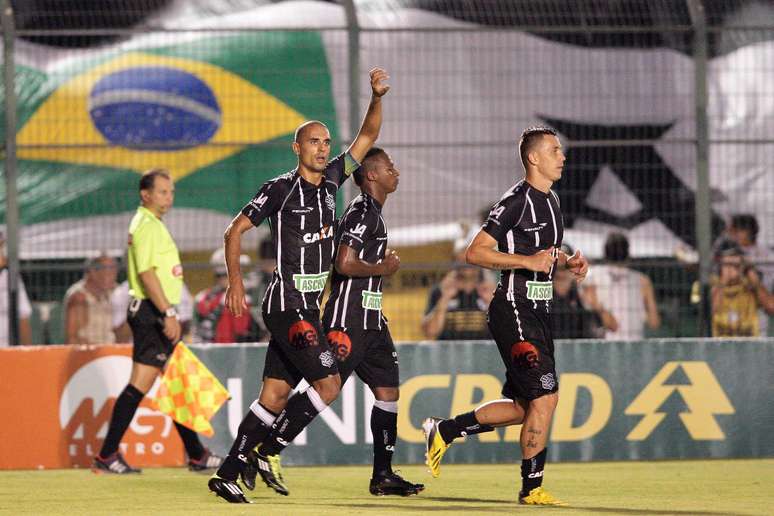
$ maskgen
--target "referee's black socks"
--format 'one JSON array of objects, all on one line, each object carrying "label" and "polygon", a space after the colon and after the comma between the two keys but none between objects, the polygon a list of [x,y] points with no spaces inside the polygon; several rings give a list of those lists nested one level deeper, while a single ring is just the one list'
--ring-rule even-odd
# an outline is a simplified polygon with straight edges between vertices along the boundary
[{"label": "referee's black socks", "polygon": [[448,419],[439,423],[439,429],[441,436],[447,444],[451,443],[454,439],[464,436],[487,432],[494,430],[492,426],[479,423],[476,418],[475,411],[461,414],[452,419]]},{"label": "referee's black socks", "polygon": [[381,474],[392,473],[391,462],[394,451],[397,435],[397,412],[398,406],[397,401],[382,401],[376,400],[373,407],[371,415],[370,423],[373,440],[373,478]]},{"label": "referee's black socks", "polygon": [[547,452],[547,448],[545,448],[532,458],[522,460],[521,468],[522,486],[521,496],[527,496],[531,490],[542,485],[544,468]]},{"label": "referee's black socks", "polygon": [[259,451],[261,455],[266,456],[275,455],[279,453],[292,442],[295,438],[319,413],[327,408],[327,405],[313,387],[309,387],[305,392],[291,397],[284,411],[279,415],[274,423],[272,431],[265,440]]},{"label": "referee's black socks", "polygon": [[131,384],[127,384],[125,388],[121,393],[116,400],[108,429],[107,435],[103,443],[99,456],[102,458],[107,458],[118,450],[119,444],[133,418],[138,407],[144,396],[144,394]]},{"label": "referee's black socks", "polygon": [[261,404],[256,399],[251,405],[249,410],[238,427],[238,433],[228,455],[216,474],[223,479],[235,481],[247,462],[247,455],[256,445],[264,440],[271,430],[272,426],[276,419],[276,415]]},{"label": "referee's black socks", "polygon": [[200,460],[204,454],[205,450],[196,432],[177,422],[173,422],[180,437],[183,442],[186,453],[189,459]]}]

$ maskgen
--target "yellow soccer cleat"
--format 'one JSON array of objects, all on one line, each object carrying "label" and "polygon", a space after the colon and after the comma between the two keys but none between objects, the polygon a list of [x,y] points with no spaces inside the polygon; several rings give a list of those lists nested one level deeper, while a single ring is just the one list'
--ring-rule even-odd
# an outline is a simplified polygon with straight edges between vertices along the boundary
[{"label": "yellow soccer cleat", "polygon": [[444,419],[433,417],[429,417],[423,422],[422,426],[425,438],[426,446],[426,463],[432,476],[436,479],[440,474],[440,464],[443,456],[450,445],[445,442],[440,433],[438,426]]},{"label": "yellow soccer cleat", "polygon": [[568,504],[553,497],[551,494],[544,490],[542,485],[531,490],[527,496],[519,496],[519,503],[527,505],[539,505],[562,506],[567,506]]}]

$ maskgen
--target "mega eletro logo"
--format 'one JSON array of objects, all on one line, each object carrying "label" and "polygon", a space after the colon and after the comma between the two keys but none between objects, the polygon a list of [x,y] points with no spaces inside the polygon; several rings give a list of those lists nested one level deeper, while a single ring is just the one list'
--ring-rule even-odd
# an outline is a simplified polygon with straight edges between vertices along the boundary
[{"label": "mega eletro logo", "polygon": [[[59,401],[59,419],[63,443],[71,464],[87,466],[99,451],[106,435],[115,401],[127,384],[132,366],[131,358],[124,356],[107,356],[94,359],[77,369],[64,386]],[[121,442],[120,449],[131,463],[169,463],[169,457],[163,460],[163,456],[171,454],[179,461],[181,457],[179,441],[170,418],[152,409],[148,398],[156,391],[156,385],[142,402]]]}]

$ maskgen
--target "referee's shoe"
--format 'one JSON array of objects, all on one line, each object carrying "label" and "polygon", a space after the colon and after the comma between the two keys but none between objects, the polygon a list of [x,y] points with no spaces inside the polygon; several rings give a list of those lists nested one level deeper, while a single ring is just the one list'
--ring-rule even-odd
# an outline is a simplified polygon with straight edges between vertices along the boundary
[{"label": "referee's shoe", "polygon": [[209,490],[230,503],[250,503],[239,486],[235,481],[230,481],[217,476],[218,475],[213,475],[208,482]]},{"label": "referee's shoe", "polygon": [[127,474],[136,474],[141,473],[141,469],[131,467],[125,460],[120,452],[116,452],[104,458],[98,455],[95,457],[92,467],[92,471],[96,473]]}]

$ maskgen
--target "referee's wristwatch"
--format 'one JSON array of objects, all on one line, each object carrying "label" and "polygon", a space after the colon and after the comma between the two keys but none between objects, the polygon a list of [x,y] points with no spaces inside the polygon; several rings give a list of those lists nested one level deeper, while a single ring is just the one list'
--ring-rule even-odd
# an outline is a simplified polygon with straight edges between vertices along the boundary
[{"label": "referee's wristwatch", "polygon": [[175,319],[178,315],[178,313],[174,306],[170,306],[170,307],[166,309],[164,313],[165,317],[175,317]]}]

